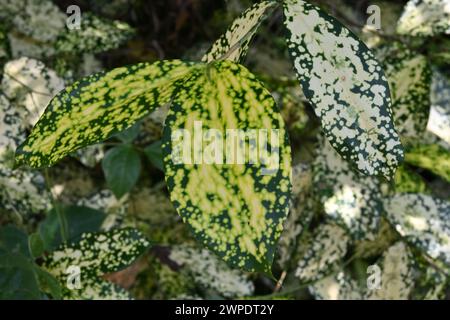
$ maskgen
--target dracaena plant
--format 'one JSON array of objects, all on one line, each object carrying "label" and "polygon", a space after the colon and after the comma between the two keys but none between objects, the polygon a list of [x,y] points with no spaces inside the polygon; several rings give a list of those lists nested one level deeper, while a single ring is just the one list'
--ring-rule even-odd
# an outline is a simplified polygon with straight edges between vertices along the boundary
[{"label": "dracaena plant", "polygon": [[[259,1],[243,12],[198,61],[173,59],[139,63],[93,74],[64,86],[53,71],[28,77],[47,80],[47,108],[29,120],[34,126],[27,138],[23,129],[5,131],[8,137],[18,136],[21,143],[15,151],[15,167],[48,168],[68,156],[114,137],[120,141],[107,151],[101,163],[109,189],[79,201],[75,207],[44,203],[40,197],[19,197],[25,207],[53,208],[30,237],[8,226],[0,230],[0,253],[12,258],[0,259],[0,266],[10,274],[19,266],[23,276],[32,278],[30,297],[41,298],[44,291],[49,296],[68,299],[129,298],[128,292],[105,280],[109,273],[119,271],[142,255],[152,243],[136,229],[124,228],[125,213],[117,209],[137,182],[142,171],[141,152],[163,172],[171,203],[166,198],[162,186],[136,192],[138,197],[151,198],[153,216],[133,223],[152,237],[166,240],[164,222],[176,218],[175,210],[203,248],[196,248],[194,243],[176,243],[167,257],[164,247],[155,246],[152,250],[184,267],[182,276],[157,262],[152,270],[160,276],[162,296],[189,297],[195,290],[185,276],[203,288],[229,298],[252,295],[254,285],[242,271],[258,272],[273,279],[272,268],[283,271],[280,278],[298,285],[265,297],[281,297],[305,286],[316,299],[382,299],[433,298],[441,294],[448,280],[450,228],[448,221],[450,205],[432,192],[421,175],[430,173],[450,182],[449,163],[448,81],[430,63],[435,60],[400,37],[372,50],[347,27],[320,7],[302,0]],[[265,163],[209,163],[195,160],[202,141],[193,140],[193,161],[178,161],[173,156],[180,147],[173,138],[179,132],[195,137],[199,122],[202,130],[226,137],[228,129],[276,131],[278,142],[264,141],[277,150],[276,169],[268,171]],[[292,81],[263,81],[243,64],[256,34],[267,18],[281,13],[285,44],[296,79]],[[410,0],[398,22],[396,35],[410,35],[417,41],[448,32],[449,2]],[[107,38],[124,39],[131,31],[116,24],[108,28],[112,36],[91,39],[81,31],[74,35],[61,33],[52,46],[63,55],[93,50],[114,47]],[[304,104],[310,105],[321,129],[313,132],[316,149],[307,165],[291,159],[293,151],[304,147],[288,135],[294,131],[284,113],[288,112],[306,127],[315,117],[304,112]],[[140,134],[140,127],[150,117],[164,123],[161,139],[141,149],[132,144]],[[39,187],[28,171],[8,170],[0,175],[9,186],[26,180],[28,190]],[[80,290],[68,290],[67,285],[75,286],[71,266],[82,266],[86,279]],[[32,65],[44,67],[32,59],[18,60],[26,71]],[[95,29],[102,20],[88,15],[87,27]],[[353,275],[367,272],[375,274],[362,283]],[[6,106],[12,95],[0,95],[0,102]],[[121,199],[109,207],[102,202],[112,198]],[[7,118],[13,118],[14,109],[5,108]],[[113,212],[108,220],[98,209]],[[166,278],[180,282],[175,290]],[[15,238],[19,240],[14,250],[9,250]],[[5,70],[14,70],[15,66],[6,64]],[[15,80],[6,71],[4,79]],[[172,234],[184,233],[176,227]],[[366,261],[376,261],[371,269]],[[86,36],[85,45],[78,43]]]},{"label": "dracaena plant", "polygon": [[[291,195],[291,160],[289,139],[278,108],[270,93],[250,71],[240,64],[260,23],[269,13],[278,8],[283,11],[287,35],[286,39],[293,65],[305,96],[314,107],[316,114],[321,120],[323,132],[332,146],[347,161],[365,175],[392,177],[404,154],[392,117],[390,90],[382,68],[366,45],[341,23],[316,6],[301,0],[287,0],[283,2],[266,1],[256,4],[242,14],[204,56],[201,62],[167,60],[122,67],[83,78],[68,86],[54,97],[26,140],[16,151],[16,165],[27,164],[36,168],[50,166],[79,148],[105,140],[112,135],[128,128],[159,107],[170,104],[166,119],[162,145],[165,176],[171,199],[176,209],[200,241],[234,267],[271,274],[271,267],[277,242],[288,214]],[[185,129],[193,133],[195,121],[202,121],[204,129],[216,129],[225,133],[225,129],[278,129],[280,134],[279,169],[276,174],[263,176],[261,165],[178,164],[173,162],[171,133],[177,129]]]}]

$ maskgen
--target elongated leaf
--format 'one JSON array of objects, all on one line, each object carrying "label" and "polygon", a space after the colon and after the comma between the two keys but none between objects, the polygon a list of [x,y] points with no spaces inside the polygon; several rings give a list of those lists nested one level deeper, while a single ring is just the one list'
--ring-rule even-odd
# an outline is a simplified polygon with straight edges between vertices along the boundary
[{"label": "elongated leaf", "polygon": [[435,144],[431,145],[425,144],[416,144],[409,148],[408,149],[405,158],[406,162],[412,165],[426,169],[438,175],[450,183],[450,151],[440,146]]},{"label": "elongated leaf", "polygon": [[271,1],[262,1],[255,4],[244,12],[236,19],[225,33],[218,39],[204,56],[201,61],[210,62],[218,59],[223,58],[236,62],[241,62],[246,55],[248,48],[250,42],[257,30],[259,26],[264,19],[267,11],[275,6],[277,2]]},{"label": "elongated leaf", "polygon": [[313,180],[315,193],[323,205],[324,210],[327,217],[346,229],[353,239],[373,239],[378,229],[382,207],[381,198],[382,200],[381,185],[377,177],[366,176],[357,171],[352,169],[347,162],[343,160],[326,139],[320,139],[324,141],[320,145],[321,147],[313,164],[314,176]]},{"label": "elongated leaf", "polygon": [[413,288],[414,282],[413,273],[412,256],[407,246],[402,242],[398,242],[389,248],[384,254],[379,264],[377,264],[381,270],[380,287],[368,291],[366,299],[375,300],[407,300]]},{"label": "elongated leaf", "polygon": [[310,292],[317,300],[361,300],[363,297],[362,293],[356,281],[353,279],[346,273],[343,270],[336,275],[332,275],[322,279],[319,281],[308,287]]},{"label": "elongated leaf", "polygon": [[443,33],[450,34],[450,2],[447,0],[410,0],[406,5],[403,13],[398,23],[397,32],[401,34],[416,36],[431,36]]},{"label": "elongated leaf", "polygon": [[401,194],[385,200],[385,209],[390,223],[396,227],[396,229],[407,241],[425,251],[431,258],[440,260],[447,264],[450,264],[450,204],[445,201],[421,194]]},{"label": "elongated leaf", "polygon": [[421,137],[426,129],[429,116],[430,97],[431,70],[425,56],[415,53],[402,46],[392,46],[388,56],[382,62],[388,79],[392,97],[392,106],[396,127],[401,136],[416,138]]},{"label": "elongated leaf", "polygon": [[[283,121],[271,95],[247,69],[229,61],[214,62],[205,70],[198,70],[180,86],[167,117],[163,141],[163,151],[166,181],[171,195],[171,199],[178,212],[189,225],[199,240],[233,266],[252,271],[270,272],[276,244],[289,209],[290,191],[290,148]],[[250,138],[253,132],[258,138]],[[242,139],[242,133],[249,135]]]},{"label": "elongated leaf", "polygon": [[433,73],[430,100],[431,104],[430,115],[427,130],[431,132],[443,140],[448,144],[450,144],[450,81],[442,73],[435,71]]},{"label": "elongated leaf", "polygon": [[129,127],[159,106],[169,102],[175,88],[174,84],[192,70],[193,64],[175,60],[157,62],[152,64],[144,63],[126,67],[120,67],[108,72],[101,72],[82,79],[67,87],[53,99],[27,139],[18,149],[16,155],[16,164],[20,165],[26,163],[33,167],[50,166],[68,154],[84,146],[104,140],[113,134]]},{"label": "elongated leaf", "polygon": [[120,270],[132,263],[136,259],[145,252],[150,243],[136,229],[116,229],[112,231],[103,233],[84,233],[79,242],[74,242],[64,245],[44,258],[43,267],[60,280],[63,285],[66,286],[67,270],[70,266],[76,266],[80,268],[82,278],[96,279],[102,275]]},{"label": "elongated leaf", "polygon": [[404,155],[392,118],[389,87],[380,65],[366,46],[344,26],[317,7],[300,0],[286,0],[284,4],[284,22],[289,33],[287,42],[297,75],[306,97],[314,107],[317,115],[321,119],[323,131],[333,146],[345,159],[354,163],[361,172],[370,175],[383,175],[390,178]]},{"label": "elongated leaf", "polygon": [[325,224],[320,226],[308,243],[305,244],[305,249],[298,263],[297,269],[295,274],[303,283],[318,280],[329,274],[336,265],[345,256],[350,239],[344,230],[339,226],[331,224]]}]

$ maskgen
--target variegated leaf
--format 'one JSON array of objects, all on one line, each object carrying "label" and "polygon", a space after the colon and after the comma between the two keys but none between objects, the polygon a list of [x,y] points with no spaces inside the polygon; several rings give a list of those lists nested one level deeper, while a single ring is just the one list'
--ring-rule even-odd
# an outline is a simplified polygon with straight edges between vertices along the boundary
[{"label": "variegated leaf", "polygon": [[350,239],[344,230],[339,226],[331,224],[324,224],[319,227],[311,239],[305,245],[305,250],[302,254],[297,266],[295,275],[304,283],[318,280],[332,272],[336,264],[340,262],[347,252],[347,249]]},{"label": "variegated leaf", "polygon": [[134,229],[127,228],[125,229],[115,229],[109,232],[97,233],[83,233],[79,241],[63,245],[59,248],[43,258],[43,267],[63,283],[66,284],[67,274],[67,268],[71,266],[76,266],[80,268],[82,278],[96,279],[105,274],[119,271],[129,265],[140,256],[141,256],[150,245],[149,241],[138,231]]},{"label": "variegated leaf", "polygon": [[254,289],[254,285],[242,271],[230,269],[226,264],[209,251],[205,249],[197,249],[193,247],[183,246],[171,248],[170,254],[169,258],[187,270],[197,284],[204,288],[215,290],[224,297],[231,298],[249,296],[253,294]]},{"label": "variegated leaf", "polygon": [[356,281],[349,276],[346,272],[342,271],[336,275],[332,275],[322,279],[318,281],[309,287],[310,293],[318,300],[360,300],[364,297]]},{"label": "variegated leaf", "polygon": [[391,246],[384,254],[378,266],[382,269],[380,288],[369,289],[366,298],[370,300],[408,300],[414,285],[413,268],[413,262],[411,254],[407,246],[403,242],[399,242]]},{"label": "variegated leaf", "polygon": [[425,182],[423,178],[418,174],[403,165],[398,168],[394,181],[395,181],[395,191],[398,193],[422,193],[426,191],[427,187]]},{"label": "variegated leaf", "polygon": [[400,34],[416,36],[434,36],[442,33],[446,34],[450,34],[450,2],[447,0],[410,0],[405,6],[403,14],[398,22],[397,31]]},{"label": "variegated leaf", "polygon": [[385,200],[385,208],[389,221],[406,240],[424,251],[433,259],[438,259],[449,265],[450,263],[450,203],[427,195],[419,194],[400,194]]},{"label": "variegated leaf", "polygon": [[103,280],[99,278],[95,279],[89,278],[82,278],[82,288],[80,289],[69,290],[64,288],[62,298],[65,300],[130,300],[131,296],[129,292],[119,286],[107,281]]},{"label": "variegated leaf", "polygon": [[134,31],[129,25],[120,21],[110,21],[96,16],[88,12],[84,13],[80,22],[80,28],[71,30],[64,30],[59,36],[55,44],[57,52],[76,54],[86,52],[97,53],[116,48],[133,35]]},{"label": "variegated leaf", "polygon": [[2,92],[0,92],[0,162],[0,166],[6,166],[11,167],[10,163],[13,158],[13,155],[18,145],[26,139],[26,131],[23,123],[21,114],[10,102]]},{"label": "variegated leaf", "polygon": [[107,72],[101,72],[82,79],[67,87],[55,96],[27,139],[18,149],[16,155],[16,161],[18,165],[26,163],[33,167],[50,166],[68,154],[84,146],[104,140],[114,134],[129,127],[159,106],[169,102],[175,88],[174,84],[191,71],[195,65],[176,60],[154,62],[153,64],[145,63],[117,68]]},{"label": "variegated leaf", "polygon": [[378,256],[380,255],[394,243],[399,237],[397,233],[393,227],[389,223],[384,217],[380,221],[380,226],[378,231],[373,239],[367,240],[356,241],[354,244],[354,253],[356,257],[363,258],[368,258]]},{"label": "variegated leaf", "polygon": [[225,59],[237,62],[242,62],[246,55],[250,42],[257,30],[259,26],[266,16],[268,10],[272,9],[277,3],[273,1],[262,1],[255,4],[244,12],[236,19],[225,33],[218,39],[204,56],[201,61],[208,62],[220,59]]},{"label": "variegated leaf", "polygon": [[408,137],[417,138],[422,136],[426,129],[429,116],[431,71],[430,67],[425,56],[413,52],[403,46],[393,46],[386,58],[382,61],[386,75],[388,79],[392,97],[392,108],[397,131],[403,137]]},{"label": "variegated leaf", "polygon": [[323,206],[326,215],[336,223],[347,229],[349,234],[355,239],[372,239],[377,232],[382,208],[381,203],[382,194],[381,189],[382,185],[377,177],[366,176],[352,169],[348,163],[341,158],[326,139],[320,139],[323,141],[313,164],[314,176],[313,180],[316,194]]},{"label": "variegated leaf", "polygon": [[170,192],[172,201],[178,212],[190,226],[197,238],[231,265],[251,271],[259,271],[270,273],[276,244],[289,209],[290,195],[290,147],[282,118],[271,95],[247,68],[226,60],[212,63],[204,70],[197,70],[180,85],[166,120],[163,141],[163,152],[166,182]]},{"label": "variegated leaf", "polygon": [[430,98],[431,106],[427,130],[439,137],[448,144],[450,144],[450,82],[444,75],[437,71],[434,71],[432,78],[431,94]]},{"label": "variegated leaf", "polygon": [[299,79],[305,95],[314,107],[317,115],[321,120],[323,130],[333,146],[345,159],[354,163],[361,172],[370,175],[383,175],[390,178],[404,155],[392,118],[389,87],[380,65],[366,46],[344,26],[319,8],[301,0],[285,0],[284,5],[284,22],[288,31],[288,47]]},{"label": "variegated leaf", "polygon": [[418,167],[426,169],[441,177],[450,183],[450,151],[436,144],[429,145],[427,144],[414,144],[412,147],[408,148],[406,154],[405,158],[405,162]]}]

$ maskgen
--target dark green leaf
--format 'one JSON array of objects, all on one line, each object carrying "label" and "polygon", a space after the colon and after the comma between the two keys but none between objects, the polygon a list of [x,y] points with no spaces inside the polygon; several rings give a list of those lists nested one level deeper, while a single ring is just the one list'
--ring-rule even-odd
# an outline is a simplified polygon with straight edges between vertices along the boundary
[{"label": "dark green leaf", "polygon": [[162,141],[160,140],[153,143],[145,148],[145,154],[150,161],[154,166],[162,171],[164,171],[163,159],[162,148]]}]

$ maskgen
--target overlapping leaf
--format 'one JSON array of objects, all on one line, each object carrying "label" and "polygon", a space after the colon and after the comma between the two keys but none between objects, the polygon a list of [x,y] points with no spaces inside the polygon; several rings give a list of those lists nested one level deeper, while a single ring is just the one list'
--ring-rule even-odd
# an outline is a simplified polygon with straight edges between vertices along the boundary
[{"label": "overlapping leaf", "polygon": [[355,239],[372,239],[378,228],[382,208],[381,201],[382,196],[381,189],[381,184],[376,177],[365,176],[351,168],[349,164],[340,157],[327,140],[321,139],[322,141],[320,150],[313,165],[314,175],[313,180],[317,197],[323,205],[327,217],[333,220],[338,224],[347,229],[350,235]]},{"label": "overlapping leaf", "polygon": [[349,276],[346,272],[342,271],[336,275],[332,275],[322,279],[318,281],[309,287],[310,293],[318,300],[360,300],[364,297],[356,281]]},{"label": "overlapping leaf", "polygon": [[435,144],[430,145],[428,144],[414,144],[412,147],[408,148],[405,158],[406,162],[412,165],[426,169],[432,172],[441,177],[450,183],[450,151],[439,145]]},{"label": "overlapping leaf", "polygon": [[381,281],[379,289],[375,288],[368,291],[366,299],[375,300],[407,300],[409,297],[414,285],[413,270],[413,262],[411,254],[407,246],[402,242],[398,242],[392,246],[384,253],[379,265],[381,269]]},{"label": "overlapping leaf", "polygon": [[341,262],[347,251],[347,249],[350,239],[344,230],[339,226],[331,224],[325,224],[320,226],[312,238],[305,245],[305,250],[302,254],[297,266],[295,275],[303,282],[308,282],[318,280],[332,272],[337,263]]},{"label": "overlapping leaf", "polygon": [[[163,141],[163,147],[166,181],[171,194],[171,199],[180,214],[201,241],[231,265],[253,271],[257,270],[270,273],[276,244],[289,209],[290,195],[290,148],[283,121],[272,97],[247,69],[229,61],[214,62],[205,70],[196,70],[180,87],[167,117]],[[176,137],[180,129],[184,129],[182,141],[172,141],[172,133]],[[233,147],[233,134],[240,135],[239,144]],[[252,134],[256,134],[258,138],[252,138]],[[182,148],[183,156],[179,154]]]},{"label": "overlapping leaf", "polygon": [[344,26],[317,7],[300,0],[287,0],[284,4],[284,22],[288,31],[288,45],[294,66],[306,97],[312,104],[321,120],[323,130],[333,146],[343,157],[356,165],[359,170],[368,175],[377,175],[392,176],[398,164],[402,160],[403,152],[392,118],[389,87],[380,65],[366,46]]},{"label": "overlapping leaf", "polygon": [[50,166],[68,154],[82,147],[105,139],[116,132],[126,129],[159,106],[169,102],[175,88],[174,83],[187,74],[192,68],[193,64],[175,60],[157,62],[152,64],[144,63],[126,67],[117,68],[108,72],[101,72],[82,79],[67,87],[53,99],[27,139],[17,150],[16,163],[21,164],[26,163],[33,167]]},{"label": "overlapping leaf", "polygon": [[450,264],[450,203],[427,195],[419,194],[400,194],[385,200],[385,209],[390,222],[396,229],[407,241],[425,251],[431,258],[440,260],[447,264]]},{"label": "overlapping leaf", "polygon": [[433,72],[430,101],[431,103],[430,115],[427,130],[433,133],[447,143],[450,144],[450,82],[442,73],[435,71]]},{"label": "overlapping leaf", "polygon": [[262,1],[255,4],[244,12],[236,19],[225,33],[218,39],[204,56],[201,61],[208,62],[223,58],[236,62],[241,62],[246,55],[250,42],[257,30],[259,26],[264,19],[267,11],[275,6],[277,2],[271,1]]},{"label": "overlapping leaf", "polygon": [[403,13],[398,23],[397,32],[401,34],[416,36],[434,36],[442,33],[446,34],[450,34],[450,2],[447,0],[410,0],[406,5]]},{"label": "overlapping leaf", "polygon": [[70,273],[67,271],[70,266],[75,266],[80,268],[81,292],[72,292],[64,288],[64,296],[67,298],[80,297],[92,299],[101,298],[111,298],[126,297],[127,295],[123,290],[103,281],[100,277],[105,274],[118,271],[129,265],[137,258],[144,253],[150,244],[136,229],[116,229],[112,231],[104,233],[84,233],[79,242],[71,243],[64,245],[55,251],[44,257],[43,267],[60,281],[63,286],[66,286],[67,278]]},{"label": "overlapping leaf", "polygon": [[427,187],[423,178],[412,170],[407,168],[407,167],[403,165],[398,168],[394,181],[395,181],[395,191],[398,193],[422,193],[426,191]]}]

